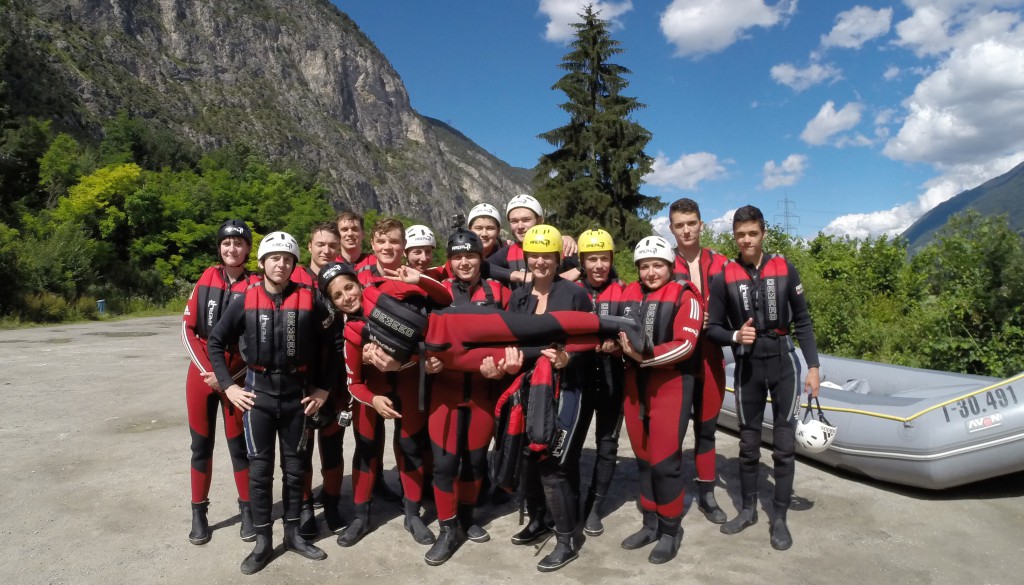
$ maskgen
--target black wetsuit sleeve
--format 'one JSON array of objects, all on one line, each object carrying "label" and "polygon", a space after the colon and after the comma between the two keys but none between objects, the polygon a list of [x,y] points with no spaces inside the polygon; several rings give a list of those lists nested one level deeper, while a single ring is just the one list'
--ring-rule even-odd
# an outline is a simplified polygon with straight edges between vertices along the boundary
[{"label": "black wetsuit sleeve", "polygon": [[706,335],[709,340],[720,346],[733,345],[733,334],[735,330],[730,328],[727,309],[727,292],[724,278],[714,278],[711,284],[708,303],[708,326],[706,330]]},{"label": "black wetsuit sleeve", "polygon": [[[340,373],[340,361],[335,358],[338,345],[338,329],[334,327],[332,322],[330,326],[317,328],[318,344],[322,351],[315,352],[318,363],[311,380],[315,387],[321,389],[329,391],[335,386]],[[329,310],[320,304],[315,304],[315,311],[316,318],[318,323],[325,323],[330,317]],[[339,318],[339,314],[334,317]]]},{"label": "black wetsuit sleeve", "polygon": [[506,286],[511,285],[511,275],[514,271],[508,267],[487,261],[484,261],[481,266],[481,277],[485,279],[489,278],[497,281]]},{"label": "black wetsuit sleeve", "polygon": [[505,246],[500,249],[486,258],[486,262],[506,269],[510,269],[507,258],[509,246]]},{"label": "black wetsuit sleeve", "polygon": [[230,347],[238,344],[239,339],[244,331],[244,300],[238,299],[228,304],[224,312],[208,338],[208,352],[214,372],[222,390],[226,389],[235,383],[228,366],[225,356],[225,351]]},{"label": "black wetsuit sleeve", "polygon": [[788,288],[787,293],[792,313],[794,329],[794,335],[799,343],[800,348],[808,367],[819,367],[819,362],[816,341],[811,317],[809,312],[800,277],[795,268],[791,264],[787,267],[791,276],[788,280]]}]

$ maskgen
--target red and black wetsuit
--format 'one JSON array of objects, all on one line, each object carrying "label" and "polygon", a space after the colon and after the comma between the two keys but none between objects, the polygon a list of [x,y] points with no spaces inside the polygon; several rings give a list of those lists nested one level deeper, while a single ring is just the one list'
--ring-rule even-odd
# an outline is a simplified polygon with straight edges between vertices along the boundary
[{"label": "red and black wetsuit", "polygon": [[682,473],[682,444],[691,411],[695,378],[701,365],[696,346],[703,321],[703,306],[700,295],[688,284],[673,281],[651,292],[640,281],[627,286],[623,294],[624,314],[636,316],[645,327],[654,344],[653,355],[641,363],[626,359],[624,418],[632,447],[638,463],[641,508],[677,525],[684,507],[684,481]]},{"label": "red and black wetsuit", "polygon": [[[212,479],[212,458],[215,442],[216,415],[219,407],[223,412],[225,432],[239,500],[249,501],[249,467],[242,427],[242,412],[236,409],[221,391],[216,391],[206,384],[202,375],[213,371],[207,345],[209,335],[225,310],[233,294],[243,292],[252,283],[258,282],[258,277],[245,271],[238,280],[230,284],[224,267],[219,265],[208,268],[201,276],[188,300],[183,317],[181,338],[190,358],[186,381],[187,414],[191,436],[191,495],[193,504],[203,502],[208,498]],[[245,371],[245,365],[233,343],[226,358],[232,376],[241,379]]]},{"label": "red and black wetsuit", "polygon": [[[406,500],[421,503],[425,472],[424,457],[430,448],[427,433],[427,414],[418,408],[419,382],[418,367],[408,367],[398,372],[385,373],[362,363],[362,348],[367,343],[365,315],[372,311],[380,295],[386,294],[400,299],[425,295],[422,288],[382,278],[378,278],[363,290],[363,308],[360,315],[349,317],[345,329],[345,360],[348,388],[356,403],[353,409],[353,427],[355,431],[355,446],[352,473],[354,503],[358,506],[369,505],[382,463],[385,435],[384,420],[371,405],[375,395],[387,395],[403,418],[395,419],[395,454]],[[443,291],[438,282],[424,283]],[[372,273],[365,270],[358,278],[369,277]]]},{"label": "red and black wetsuit", "polygon": [[[590,393],[584,391],[591,374],[593,351],[597,344],[593,343],[582,351],[571,352],[568,364],[558,372],[560,385],[557,426],[561,435],[557,442],[562,451],[536,461],[530,460],[525,470],[525,498],[531,519],[542,517],[545,506],[554,521],[556,531],[568,535],[577,529],[578,497],[580,489],[580,458],[590,422],[589,414],[592,410]],[[560,311],[594,312],[592,300],[582,288],[557,276],[548,292],[545,314]],[[509,313],[536,315],[537,297],[532,294],[533,286],[530,282],[514,292],[508,307]]]},{"label": "red and black wetsuit", "polygon": [[[699,391],[695,393],[693,404],[694,449],[697,480],[703,482],[716,482],[716,465],[715,434],[725,388],[724,356],[721,348],[718,344],[710,342],[702,335],[698,343],[698,350],[703,363],[696,382]],[[706,248],[701,248],[699,259],[699,274],[695,277],[706,308],[712,281],[719,276],[728,260],[725,256]],[[695,280],[688,263],[677,250],[673,274],[673,280],[689,282]]]},{"label": "red and black wetsuit", "polygon": [[[339,498],[344,472],[343,443],[345,429],[338,424],[336,417],[332,417],[331,424],[315,431],[319,451],[324,495],[331,498]],[[340,336],[343,324],[340,315],[335,315],[332,309],[317,287],[317,275],[308,267],[297,267],[292,273],[291,280],[314,291],[315,301],[322,304],[327,312],[333,316],[331,325],[336,336]],[[331,388],[323,388],[331,392],[326,408],[335,412],[348,409],[350,400],[343,378],[339,376],[338,383]],[[303,485],[303,498],[305,503],[312,499],[312,481],[313,477],[312,458],[313,449],[307,449],[302,454],[306,462]],[[340,345],[334,353],[335,359],[342,359],[342,353]]]},{"label": "red and black wetsuit", "polygon": [[[595,434],[597,455],[589,488],[587,508],[591,508],[595,500],[603,498],[609,490],[616,466],[619,440],[623,418],[624,363],[621,356],[594,352],[589,354],[580,354],[581,358],[588,359],[592,377],[586,384],[587,391],[591,396],[592,413],[595,419]],[[584,278],[578,282],[590,297],[597,315],[621,316],[624,287],[618,280],[610,278],[599,288],[594,287]],[[589,419],[591,412],[582,415]]]},{"label": "red and black wetsuit", "polygon": [[[446,369],[427,378],[430,390],[429,431],[434,462],[434,492],[437,516],[441,521],[456,517],[459,506],[475,506],[487,471],[487,450],[494,432],[494,410],[495,402],[502,389],[500,381],[489,380],[477,371],[461,371]],[[443,284],[452,293],[454,306],[476,305],[504,309],[507,305],[512,292],[494,280],[484,279],[472,286],[458,279],[448,279]]]},{"label": "red and black wetsuit", "polygon": [[305,424],[304,408],[301,401],[310,386],[322,389],[332,389],[338,378],[338,362],[333,359],[323,359],[334,349],[333,331],[323,326],[329,317],[315,299],[312,289],[289,282],[281,293],[268,293],[263,282],[254,284],[232,302],[211,334],[208,343],[213,368],[222,387],[226,388],[232,384],[232,374],[223,353],[225,349],[237,343],[243,359],[248,367],[245,388],[256,395],[253,407],[242,416],[250,466],[250,491],[253,520],[256,529],[271,524],[272,486],[276,444],[280,441],[282,470],[284,482],[284,520],[298,522],[302,502],[303,460],[298,451]]},{"label": "red and black wetsuit", "polygon": [[773,450],[776,509],[788,509],[792,494],[795,463],[795,414],[800,394],[800,365],[794,354],[795,349],[790,333],[792,324],[808,367],[818,367],[818,359],[813,326],[798,273],[784,257],[764,254],[760,266],[754,267],[737,260],[726,265],[722,277],[713,280],[709,304],[708,339],[720,345],[732,344],[734,333],[751,317],[758,335],[751,346],[732,345],[736,359],[734,389],[740,428],[740,473],[742,496],[746,499],[756,495],[764,409],[769,395],[773,405]]}]

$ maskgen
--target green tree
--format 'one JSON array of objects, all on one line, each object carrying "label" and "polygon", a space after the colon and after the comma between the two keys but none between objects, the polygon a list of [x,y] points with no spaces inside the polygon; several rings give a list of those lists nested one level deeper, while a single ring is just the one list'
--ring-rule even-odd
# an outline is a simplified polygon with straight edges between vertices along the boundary
[{"label": "green tree", "polygon": [[550,215],[557,215],[559,226],[568,233],[577,234],[597,224],[610,232],[620,247],[630,249],[642,238],[651,234],[650,218],[664,206],[658,199],[640,194],[641,178],[651,170],[653,159],[643,151],[652,135],[630,116],[645,106],[635,98],[621,95],[629,84],[625,77],[631,71],[609,61],[624,51],[610,33],[608,22],[600,19],[591,6],[587,6],[574,27],[576,31],[570,52],[563,57],[560,66],[566,72],[552,88],[564,93],[568,100],[559,106],[570,116],[568,124],[539,135],[557,149],[540,157],[535,178],[536,194]]}]

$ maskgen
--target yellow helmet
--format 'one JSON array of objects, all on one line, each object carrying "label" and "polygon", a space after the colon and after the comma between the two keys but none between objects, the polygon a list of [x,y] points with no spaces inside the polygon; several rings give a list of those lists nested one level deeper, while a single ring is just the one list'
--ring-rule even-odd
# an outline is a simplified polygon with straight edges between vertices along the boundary
[{"label": "yellow helmet", "polygon": [[592,229],[584,232],[579,236],[578,243],[578,250],[579,254],[595,252],[605,252],[614,253],[614,244],[613,239],[610,233],[602,229]]},{"label": "yellow helmet", "polygon": [[524,252],[541,253],[561,253],[562,249],[562,237],[559,231],[551,225],[540,224],[534,226],[528,230],[524,237],[522,244]]}]

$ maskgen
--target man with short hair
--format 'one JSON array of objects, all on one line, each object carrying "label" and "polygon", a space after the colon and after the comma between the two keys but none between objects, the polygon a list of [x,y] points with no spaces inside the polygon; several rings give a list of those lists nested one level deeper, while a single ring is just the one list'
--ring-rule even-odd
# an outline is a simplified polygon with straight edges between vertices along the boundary
[{"label": "man with short hair", "polygon": [[339,213],[335,221],[339,232],[341,247],[337,260],[349,264],[358,270],[372,261],[372,255],[363,252],[362,248],[364,237],[364,221],[362,215],[349,210]]},{"label": "man with short hair", "polygon": [[[714,490],[717,477],[716,466],[715,432],[725,389],[724,359],[721,347],[707,341],[702,334],[698,342],[702,365],[697,373],[692,410],[692,417],[694,429],[694,457],[697,474],[696,483],[698,489],[697,506],[709,521],[716,524],[723,524],[728,518],[715,499]],[[698,204],[690,198],[681,198],[672,203],[669,210],[670,228],[677,244],[673,272],[673,280],[690,282],[699,292],[706,308],[712,280],[719,276],[728,259],[723,255],[700,245],[703,225]]]},{"label": "man with short hair", "polygon": [[[339,512],[340,490],[344,471],[343,450],[344,429],[333,416],[330,424],[311,432],[316,434],[320,457],[323,486],[319,501],[323,504],[325,521],[332,532],[341,530],[343,522]],[[307,247],[311,255],[309,267],[297,267],[292,273],[291,280],[312,290],[317,303],[322,305],[332,315],[331,302],[323,297],[316,285],[318,276],[322,267],[336,258],[341,250],[341,237],[336,224],[328,221],[315,223],[311,228]],[[319,531],[315,517],[312,490],[312,446],[301,452],[305,466],[303,481],[303,502],[300,517],[299,532],[305,539],[315,539]],[[347,389],[342,388],[337,392],[332,392],[326,411],[335,411],[348,405]],[[336,330],[340,338],[341,329]],[[340,327],[340,323],[330,325]]]},{"label": "man with short hair", "polygon": [[814,332],[799,274],[784,257],[763,253],[765,226],[763,215],[758,208],[749,205],[737,209],[733,219],[733,236],[739,248],[739,257],[725,266],[722,276],[712,281],[707,332],[710,340],[720,345],[732,344],[735,356],[734,393],[740,428],[740,479],[742,508],[736,517],[722,525],[721,532],[734,535],[757,522],[759,464],[762,430],[766,398],[771,397],[773,412],[773,452],[775,489],[770,530],[771,545],[777,550],[787,550],[793,544],[786,517],[792,496],[795,465],[795,415],[800,395],[800,367],[790,333],[793,329],[808,367],[804,390],[816,397],[819,390],[819,365]]},{"label": "man with short hair", "polygon": [[371,236],[371,245],[373,252],[373,260],[364,264],[361,268],[357,267],[356,271],[361,284],[366,285],[382,280],[390,273],[394,273],[401,266],[404,255],[405,241],[405,230],[401,221],[393,218],[383,218],[374,225]]}]

